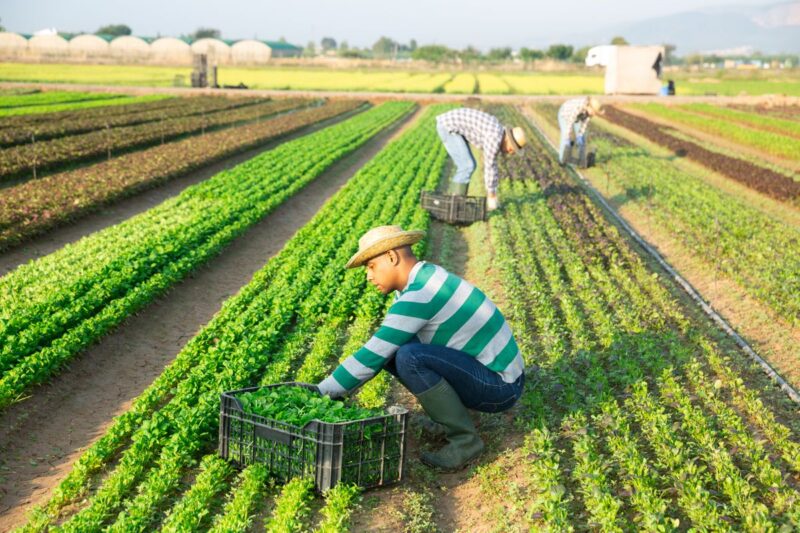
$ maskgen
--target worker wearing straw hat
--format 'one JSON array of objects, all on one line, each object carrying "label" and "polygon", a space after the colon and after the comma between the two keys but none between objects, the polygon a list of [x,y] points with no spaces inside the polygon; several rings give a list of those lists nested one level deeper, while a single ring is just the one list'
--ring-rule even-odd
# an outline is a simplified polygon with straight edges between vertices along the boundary
[{"label": "worker wearing straw hat", "polygon": [[317,384],[321,393],[334,397],[348,395],[383,369],[391,373],[415,396],[430,419],[423,421],[423,429],[443,431],[448,444],[435,453],[423,453],[421,459],[428,465],[447,470],[459,468],[480,454],[485,447],[466,409],[487,412],[499,412],[509,409],[521,396],[525,378],[523,359],[509,326],[495,304],[480,290],[461,278],[437,265],[417,259],[411,247],[425,236],[423,231],[404,231],[400,226],[382,226],[370,230],[360,238],[358,251],[347,264],[348,269],[365,265],[367,280],[385,295],[395,291],[395,299],[378,330],[362,348],[342,362],[329,377]]},{"label": "worker wearing straw hat", "polygon": [[487,208],[494,211],[499,205],[496,194],[498,181],[497,157],[500,153],[513,154],[526,145],[527,141],[524,130],[519,127],[506,128],[492,115],[476,109],[468,108],[457,108],[437,116],[437,131],[447,151],[455,163],[456,169],[448,190],[451,194],[466,195],[471,175],[476,167],[469,145],[477,146],[483,150],[484,160],[484,179],[487,195]]},{"label": "worker wearing straw hat", "polygon": [[562,165],[566,163],[566,155],[573,142],[571,138],[573,131],[575,136],[575,141],[579,149],[579,160],[583,161],[586,148],[586,133],[591,117],[603,114],[602,106],[595,97],[582,97],[565,101],[558,110],[558,120],[560,131],[560,142],[559,161]]}]

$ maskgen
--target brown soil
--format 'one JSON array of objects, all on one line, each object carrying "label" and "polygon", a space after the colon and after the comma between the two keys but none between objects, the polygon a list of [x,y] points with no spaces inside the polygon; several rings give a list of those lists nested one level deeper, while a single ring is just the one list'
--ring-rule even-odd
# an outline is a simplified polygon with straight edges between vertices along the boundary
[{"label": "brown soil", "polygon": [[[626,106],[625,111],[630,114],[646,119],[655,124],[677,130],[696,139],[698,143],[707,143],[713,146],[725,149],[729,152],[746,154],[753,158],[764,161],[772,165],[778,166],[794,172],[800,172],[800,161],[793,160],[767,153],[760,149],[723,138],[717,135],[699,130],[690,126],[666,119],[662,117],[648,114],[643,111]],[[717,105],[731,103],[723,101],[707,102]]]},{"label": "brown soil", "polygon": [[771,170],[746,161],[708,150],[696,143],[677,138],[669,134],[672,129],[610,106],[606,110],[606,118],[613,123],[623,126],[656,143],[667,147],[677,155],[689,158],[715,171],[725,175],[771,197],[781,200],[794,201],[800,196],[800,183]]},{"label": "brown soil", "polygon": [[[357,170],[375,156],[384,145],[411,125],[419,115],[418,111],[374,138],[359,150],[340,161],[236,240],[221,254],[171,290],[168,294],[122,324],[115,331],[87,350],[49,384],[38,387],[30,398],[0,413],[0,531],[6,531],[23,523],[27,510],[44,500],[67,473],[82,451],[102,435],[113,417],[128,409],[132,401],[162,372],[189,339],[217,312],[222,302],[235,293],[280,249]],[[88,232],[86,226],[103,227],[143,210],[189,184],[183,180],[115,207],[113,212],[69,228],[71,235],[68,240],[61,236],[61,244]],[[40,253],[59,247],[49,240],[39,248]],[[193,175],[186,179],[192,182],[203,179]]]},{"label": "brown soil", "polygon": [[257,147],[224,159],[182,176],[158,185],[154,189],[145,190],[130,197],[121,199],[95,213],[90,214],[72,223],[67,223],[44,234],[26,241],[23,246],[0,253],[0,276],[4,275],[22,264],[60,249],[66,244],[74,242],[87,235],[119,223],[161,203],[169,198],[177,195],[190,186],[203,181],[224,170],[231,168],[260,154],[280,144],[303,136],[351,117],[356,112],[350,112],[303,128]]}]

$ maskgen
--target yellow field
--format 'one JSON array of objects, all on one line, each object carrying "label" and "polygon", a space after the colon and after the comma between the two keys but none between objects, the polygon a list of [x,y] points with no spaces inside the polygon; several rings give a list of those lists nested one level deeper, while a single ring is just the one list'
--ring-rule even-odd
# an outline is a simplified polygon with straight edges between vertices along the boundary
[{"label": "yellow field", "polygon": [[[244,83],[251,88],[336,91],[444,92],[459,94],[472,94],[477,80],[479,92],[483,94],[601,94],[603,90],[602,72],[548,73],[537,72],[513,74],[493,73],[449,72],[445,69],[439,72],[414,72],[399,70],[327,70],[320,68],[302,68],[288,67],[256,68],[224,67],[219,69],[219,83],[229,85]],[[52,82],[113,85],[158,86],[188,85],[191,68],[176,67],[102,65],[30,64],[4,63],[0,65],[0,81]],[[737,95],[784,94],[800,96],[800,71],[747,73],[747,77],[737,72],[722,72],[704,77],[696,77],[687,73],[670,73],[665,76],[676,80],[678,94],[704,94]]]}]

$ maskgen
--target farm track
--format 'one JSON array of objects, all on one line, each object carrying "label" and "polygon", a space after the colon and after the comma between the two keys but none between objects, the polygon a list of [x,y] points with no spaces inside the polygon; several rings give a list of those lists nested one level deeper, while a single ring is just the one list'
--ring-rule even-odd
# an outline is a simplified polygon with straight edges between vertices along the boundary
[{"label": "farm track", "polygon": [[740,159],[733,158],[707,149],[696,143],[676,138],[668,133],[673,129],[610,106],[606,110],[606,118],[616,124],[627,128],[660,145],[665,146],[678,155],[687,157],[709,168],[764,194],[780,200],[793,202],[800,197],[800,183],[771,170]]},{"label": "farm track", "polygon": [[369,161],[390,141],[415,122],[418,110],[378,135],[357,151],[336,163],[322,175],[233,242],[225,251],[153,304],[125,322],[113,333],[89,349],[64,372],[47,385],[36,389],[34,398],[8,408],[0,418],[0,447],[3,457],[22,438],[29,444],[0,465],[0,477],[8,491],[0,494],[0,530],[4,531],[23,523],[27,509],[43,500],[68,472],[83,450],[103,434],[112,417],[126,411],[135,397],[157,377],[188,340],[217,312],[221,303],[237,292],[282,247],[356,171]]}]

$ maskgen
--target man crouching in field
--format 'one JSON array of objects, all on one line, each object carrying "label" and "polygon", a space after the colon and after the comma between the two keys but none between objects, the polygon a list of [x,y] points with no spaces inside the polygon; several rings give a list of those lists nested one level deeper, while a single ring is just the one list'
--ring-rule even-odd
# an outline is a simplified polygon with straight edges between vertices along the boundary
[{"label": "man crouching in field", "polygon": [[346,263],[348,268],[366,265],[367,279],[384,294],[396,291],[394,302],[376,333],[362,348],[348,358],[327,378],[317,385],[322,393],[336,398],[351,393],[382,369],[389,371],[414,395],[431,419],[444,427],[448,444],[435,453],[423,453],[421,459],[428,465],[447,470],[457,469],[482,453],[484,446],[466,408],[493,413],[510,409],[521,396],[524,384],[524,365],[522,357],[508,324],[493,302],[474,286],[439,266],[417,259],[410,246],[423,238],[423,231],[404,231],[398,226],[381,226],[368,231],[359,241],[359,251]]}]

